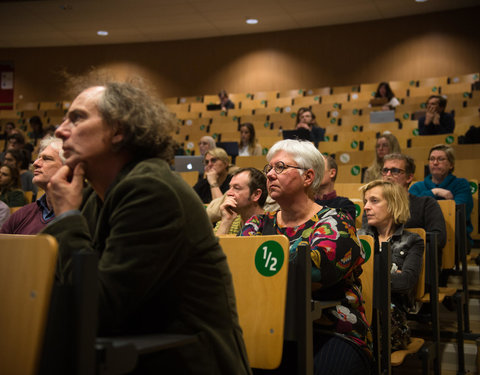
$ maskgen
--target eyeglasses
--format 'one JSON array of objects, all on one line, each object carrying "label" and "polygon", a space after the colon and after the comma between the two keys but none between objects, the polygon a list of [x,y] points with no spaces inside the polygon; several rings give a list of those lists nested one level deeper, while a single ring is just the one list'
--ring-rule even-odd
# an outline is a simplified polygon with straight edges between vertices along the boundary
[{"label": "eyeglasses", "polygon": [[430,157],[429,160],[429,162],[434,163],[436,161],[440,163],[444,162],[448,159],[445,157],[440,157],[434,158],[436,157]]},{"label": "eyeglasses", "polygon": [[286,165],[284,162],[280,161],[279,161],[273,166],[272,166],[269,164],[265,165],[264,170],[263,168],[263,172],[266,176],[273,168],[276,173],[277,174],[281,174],[285,169],[292,168],[304,170],[308,169],[296,166]]},{"label": "eyeglasses", "polygon": [[399,168],[395,168],[395,167],[393,168],[383,168],[381,172],[382,172],[382,175],[386,176],[390,172],[392,176],[396,176],[395,177],[402,173],[405,173],[405,170]]},{"label": "eyeglasses", "polygon": [[212,158],[207,160],[206,158],[204,161],[204,165],[206,166],[210,163],[212,163],[213,164],[217,162],[219,160],[216,158]]}]

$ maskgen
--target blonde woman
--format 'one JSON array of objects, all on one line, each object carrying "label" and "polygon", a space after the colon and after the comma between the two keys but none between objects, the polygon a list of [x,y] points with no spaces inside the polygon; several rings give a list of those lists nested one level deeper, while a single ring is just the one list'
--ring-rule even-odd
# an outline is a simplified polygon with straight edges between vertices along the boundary
[{"label": "blonde woman", "polygon": [[[358,233],[371,235],[375,240],[375,246],[379,247],[382,242],[389,242],[391,246],[392,257],[391,280],[392,302],[395,306],[392,315],[398,317],[404,317],[408,309],[413,305],[415,298],[415,289],[422,266],[424,247],[423,239],[419,235],[404,230],[404,225],[410,217],[409,200],[407,191],[400,185],[390,181],[375,180],[362,187],[364,206],[364,211],[368,221],[368,226],[364,229],[359,230]],[[398,323],[397,327],[402,326],[392,334],[392,348],[396,350],[405,348],[409,341],[409,333],[405,318],[397,318],[392,324]]]},{"label": "blonde woman", "polygon": [[230,164],[230,160],[225,150],[218,147],[207,151],[204,157],[204,175],[193,187],[203,202],[203,203],[208,204],[213,199],[221,197],[229,188],[229,184],[232,176],[229,173],[231,167]]},{"label": "blonde woman", "polygon": [[376,158],[370,167],[367,169],[363,178],[363,182],[367,183],[368,182],[379,179],[382,179],[382,175],[381,171],[383,167],[383,159],[385,155],[393,153],[401,153],[401,149],[398,141],[396,137],[391,133],[384,133],[376,140]]}]

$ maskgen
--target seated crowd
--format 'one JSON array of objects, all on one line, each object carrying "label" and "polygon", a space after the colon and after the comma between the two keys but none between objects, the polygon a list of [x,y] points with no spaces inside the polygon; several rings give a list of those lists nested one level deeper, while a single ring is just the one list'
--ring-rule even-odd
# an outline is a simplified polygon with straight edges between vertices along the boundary
[{"label": "seated crowd", "polygon": [[[338,167],[334,158],[322,155],[322,144],[317,148],[308,140],[286,139],[275,143],[267,152],[265,169],[235,167],[225,149],[216,146],[214,138],[206,136],[199,140],[199,148],[204,161],[204,170],[192,190],[171,168],[173,118],[166,108],[141,89],[128,83],[97,82],[79,92],[54,136],[44,135],[41,124],[34,118],[32,135],[38,150],[30,172],[31,153],[21,134],[10,129],[0,166],[0,221],[6,212],[0,233],[21,234],[53,234],[59,244],[58,282],[69,282],[72,276],[71,255],[78,249],[98,253],[99,315],[99,332],[103,334],[150,333],[160,332],[198,334],[197,343],[145,358],[138,364],[139,374],[160,368],[167,373],[251,373],[237,315],[232,281],[227,262],[215,234],[245,236],[284,234],[290,242],[290,261],[294,261],[299,243],[308,243],[311,253],[312,294],[315,299],[338,300],[338,304],[324,311],[320,330],[314,334],[314,374],[370,374],[373,365],[372,336],[366,317],[359,276],[366,256],[358,237],[360,233],[370,234],[376,243],[390,242],[392,254],[392,301],[400,313],[406,313],[413,303],[412,295],[419,276],[424,249],[422,238],[405,229],[417,227],[436,233],[440,252],[446,241],[445,224],[437,199],[452,199],[467,206],[468,232],[472,231],[470,217],[473,205],[468,182],[453,175],[455,158],[452,147],[439,145],[430,149],[428,163],[430,175],[414,184],[415,160],[401,152],[397,139],[390,133],[383,133],[376,140],[376,158],[365,173],[363,186],[364,214],[362,228],[357,232],[355,206],[349,198],[338,196],[335,189]],[[430,97],[425,116],[418,121],[421,134],[441,134],[444,128],[453,131],[451,120],[443,113],[446,104],[436,97]],[[239,126],[239,156],[262,155],[262,150],[251,122]],[[398,102],[388,84],[381,83],[375,96],[385,109],[396,108]],[[318,126],[312,111],[306,108],[298,117],[296,127],[310,131]],[[291,349],[286,347],[279,373],[292,374]],[[225,91],[220,94],[223,108],[234,108]],[[33,201],[26,202],[25,191],[32,191]],[[9,215],[5,206],[21,208]],[[396,349],[403,346],[405,342],[393,343]],[[132,106],[127,114],[125,100]]]}]

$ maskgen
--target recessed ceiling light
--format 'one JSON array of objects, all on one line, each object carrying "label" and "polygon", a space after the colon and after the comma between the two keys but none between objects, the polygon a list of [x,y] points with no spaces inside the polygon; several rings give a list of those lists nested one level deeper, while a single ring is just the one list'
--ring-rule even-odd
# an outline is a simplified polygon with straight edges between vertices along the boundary
[{"label": "recessed ceiling light", "polygon": [[247,18],[246,21],[247,24],[257,24],[259,22],[258,19],[252,18]]},{"label": "recessed ceiling light", "polygon": [[108,31],[103,30],[99,30],[98,32],[97,30],[97,35],[102,36],[108,36],[109,32],[108,34]]}]

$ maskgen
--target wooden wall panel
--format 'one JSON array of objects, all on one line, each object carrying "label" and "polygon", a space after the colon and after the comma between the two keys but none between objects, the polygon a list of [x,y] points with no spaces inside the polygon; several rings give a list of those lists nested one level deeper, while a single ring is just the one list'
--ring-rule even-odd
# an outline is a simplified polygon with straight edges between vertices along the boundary
[{"label": "wooden wall panel", "polygon": [[76,74],[81,73],[92,67],[106,68],[118,77],[137,74],[152,83],[161,97],[190,96],[207,93],[214,94],[223,88],[231,92],[248,92],[336,86],[392,80],[404,80],[478,72],[480,65],[480,28],[470,26],[476,24],[480,6],[454,11],[360,23],[267,33],[181,41],[99,46],[40,48],[0,49],[0,61],[12,61],[15,65],[15,101],[52,101],[63,98],[57,72],[64,68]]}]

